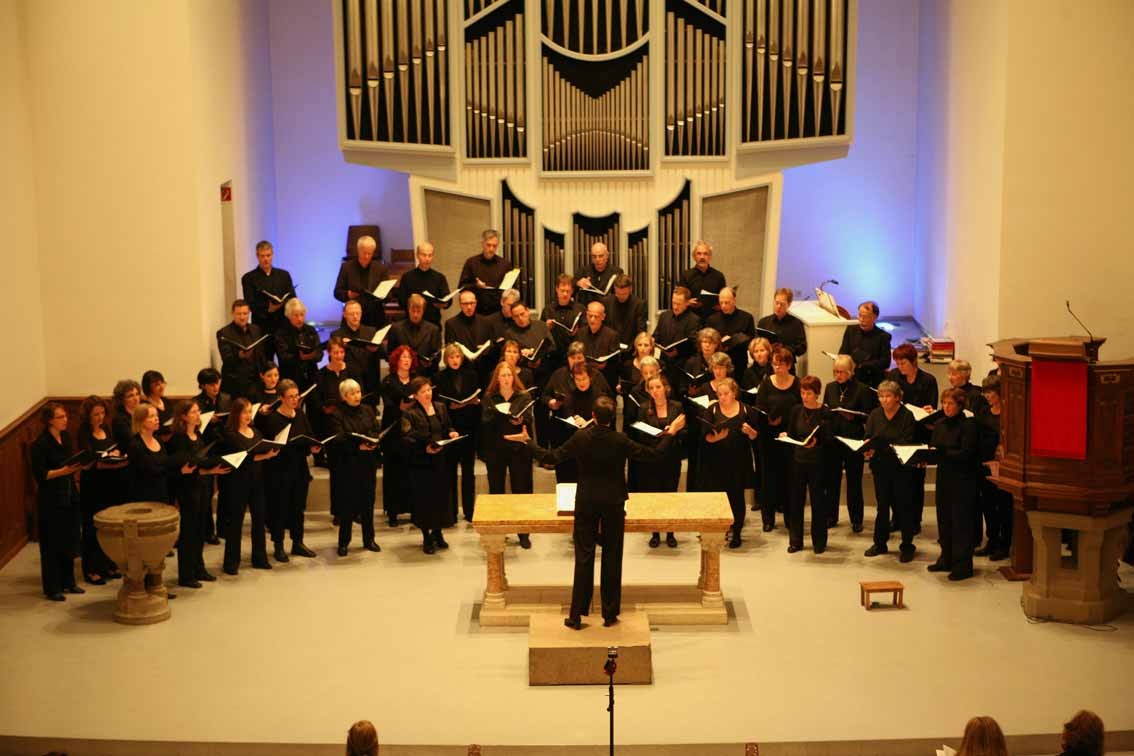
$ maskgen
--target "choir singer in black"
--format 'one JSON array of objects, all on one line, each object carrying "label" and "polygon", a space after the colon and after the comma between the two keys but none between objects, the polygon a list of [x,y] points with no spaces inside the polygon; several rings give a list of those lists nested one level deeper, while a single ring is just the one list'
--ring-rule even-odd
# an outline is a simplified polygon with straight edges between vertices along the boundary
[{"label": "choir singer in black", "polygon": [[45,596],[52,601],[65,601],[64,593],[81,594],[86,591],[77,585],[74,575],[74,557],[78,550],[79,536],[78,496],[74,484],[74,474],[82,469],[81,465],[65,463],[71,455],[70,440],[67,431],[67,413],[63,406],[55,402],[48,402],[39,413],[45,428],[30,447],[31,469],[37,484],[37,509],[42,586]]},{"label": "choir singer in black", "polygon": [[605,627],[617,624],[620,611],[622,559],[625,521],[625,503],[628,498],[625,471],[628,460],[660,462],[663,458],[676,430],[670,425],[656,448],[640,445],[612,428],[617,406],[612,399],[603,395],[595,401],[592,413],[594,425],[576,433],[561,447],[550,450],[541,449],[528,437],[527,442],[534,456],[542,462],[557,464],[568,459],[576,459],[579,472],[574,521],[575,564],[571,610],[563,624],[577,630],[582,628],[581,616],[588,614],[593,595],[595,548],[600,526],[603,537],[603,553],[601,577],[602,613]]},{"label": "choir singer in black", "polygon": [[407,308],[410,296],[414,294],[420,294],[425,298],[427,305],[424,316],[425,320],[440,328],[441,324],[441,310],[450,308],[453,299],[445,299],[450,293],[449,284],[444,274],[432,268],[435,251],[433,243],[425,242],[416,246],[415,253],[418,264],[416,268],[403,274],[400,278],[397,286],[399,302],[403,310]]},{"label": "choir singer in black", "polygon": [[805,328],[801,320],[789,312],[793,299],[792,289],[780,288],[774,293],[773,313],[760,319],[756,324],[758,330],[775,333],[775,338],[767,337],[774,343],[778,343],[789,349],[796,358],[805,354],[807,349]]},{"label": "choir singer in black", "polygon": [[938,462],[936,496],[936,512],[941,553],[937,561],[927,568],[932,572],[948,572],[950,581],[960,581],[973,577],[973,513],[978,490],[980,464],[979,449],[979,430],[976,421],[963,415],[967,402],[967,395],[963,389],[955,387],[944,390],[941,396],[941,406],[945,417],[935,425],[931,433],[930,446]]},{"label": "choir singer in black", "polygon": [[257,267],[242,276],[241,280],[243,297],[251,306],[252,322],[259,326],[264,333],[273,334],[284,324],[284,316],[282,310],[287,300],[295,295],[295,289],[289,272],[283,269],[278,269],[273,267],[274,251],[272,244],[268,241],[262,239],[256,246]]},{"label": "choir singer in black", "polygon": [[875,325],[880,312],[878,305],[873,301],[865,301],[858,306],[858,324],[846,326],[838,353],[850,356],[856,364],[856,378],[875,389],[883,378],[890,364],[891,334]]},{"label": "choir singer in black", "polygon": [[357,256],[348,259],[342,263],[334,289],[334,297],[343,303],[357,299],[363,308],[363,323],[376,328],[384,327],[386,321],[384,308],[385,300],[374,297],[373,292],[378,285],[389,278],[388,268],[379,260],[374,261],[377,245],[373,237],[363,236],[357,240]]},{"label": "choir singer in black", "polygon": [[433,387],[427,378],[419,376],[411,381],[409,388],[414,404],[401,415],[401,431],[407,446],[410,485],[413,497],[413,522],[422,532],[424,553],[433,554],[437,548],[446,550],[449,546],[443,537],[442,528],[454,524],[449,499],[449,475],[445,449],[438,443],[458,438],[459,434],[452,426],[444,403],[433,403]]},{"label": "choir singer in black", "polygon": [[691,291],[692,295],[688,305],[704,319],[717,308],[719,293],[726,285],[725,275],[710,265],[713,252],[711,245],[707,241],[699,240],[694,245],[692,252],[694,266],[684,271],[680,276],[679,283]]},{"label": "choir singer in black", "polygon": [[355,518],[360,519],[364,549],[374,552],[382,550],[375,541],[374,528],[374,504],[376,492],[377,445],[378,423],[374,408],[361,403],[362,393],[358,382],[349,378],[342,381],[339,388],[341,401],[330,416],[329,430],[339,437],[329,445],[329,460],[334,490],[339,494],[338,510],[339,526],[337,555],[342,557],[347,555]]},{"label": "choir singer in black", "polygon": [[459,279],[459,287],[467,287],[474,291],[477,299],[476,311],[483,315],[490,315],[497,311],[499,304],[498,294],[505,275],[512,269],[512,263],[497,254],[500,242],[498,232],[493,229],[487,229],[481,233],[481,252],[468,258],[464,264]]},{"label": "choir singer in black", "polygon": [[[873,392],[857,378],[855,361],[849,355],[840,354],[833,363],[833,380],[827,384],[824,395],[824,404],[831,409],[829,428],[832,435],[857,440],[863,439],[866,419],[876,404]],[[863,484],[864,462],[861,455],[842,443],[835,443],[827,450],[824,459],[830,502],[828,526],[833,527],[838,523],[839,501],[844,467],[846,478],[847,510],[853,532],[860,533],[863,529],[864,507]]]}]

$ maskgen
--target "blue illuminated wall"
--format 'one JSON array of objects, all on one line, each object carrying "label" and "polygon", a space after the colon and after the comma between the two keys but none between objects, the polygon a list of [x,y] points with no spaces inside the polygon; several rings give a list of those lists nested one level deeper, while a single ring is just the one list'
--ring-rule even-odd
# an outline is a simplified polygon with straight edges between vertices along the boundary
[{"label": "blue illuminated wall", "polygon": [[901,0],[869,0],[859,3],[855,127],[853,144],[846,159],[785,170],[777,284],[809,293],[824,279],[835,278],[842,285],[830,288],[838,301],[853,312],[859,300],[877,299],[885,315],[908,315],[914,312],[915,228],[916,205],[918,4]]},{"label": "blue illuminated wall", "polygon": [[335,119],[332,18],[328,3],[305,0],[274,0],[270,5],[272,84],[275,154],[277,230],[277,264],[289,270],[300,287],[299,294],[307,305],[309,320],[337,320],[342,309],[331,293],[350,224],[372,223],[380,225],[383,250],[413,247],[407,175],[346,163],[338,145]]}]

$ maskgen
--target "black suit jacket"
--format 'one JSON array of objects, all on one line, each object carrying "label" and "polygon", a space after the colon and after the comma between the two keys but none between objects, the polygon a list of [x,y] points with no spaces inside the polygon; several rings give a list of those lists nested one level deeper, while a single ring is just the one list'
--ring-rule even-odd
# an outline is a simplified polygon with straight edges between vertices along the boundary
[{"label": "black suit jacket", "polygon": [[672,440],[671,436],[663,436],[657,447],[651,448],[631,440],[624,434],[606,426],[591,426],[573,434],[567,442],[555,449],[544,449],[532,442],[528,443],[534,455],[540,462],[558,464],[568,459],[577,459],[579,473],[576,500],[577,507],[621,506],[628,498],[625,470],[627,459],[656,462],[662,460]]}]

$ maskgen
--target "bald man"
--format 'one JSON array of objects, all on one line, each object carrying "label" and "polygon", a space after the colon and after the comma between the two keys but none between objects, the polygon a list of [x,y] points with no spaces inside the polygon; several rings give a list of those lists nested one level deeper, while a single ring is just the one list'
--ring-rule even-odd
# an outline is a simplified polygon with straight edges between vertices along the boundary
[{"label": "bald man", "polygon": [[705,325],[718,331],[722,339],[721,347],[730,356],[736,373],[742,373],[747,366],[747,347],[749,342],[755,335],[755,320],[751,314],[738,308],[736,302],[735,291],[728,286],[720,290],[719,299],[720,310],[711,314],[706,320]]},{"label": "bald man", "polygon": [[[590,252],[590,262],[575,278],[577,300],[585,307],[592,302],[601,300],[607,293],[612,281],[623,273],[621,268],[611,264],[611,255],[606,245],[601,242],[595,242],[592,246]],[[602,293],[587,290],[588,288],[597,290]]]},{"label": "bald man", "polygon": [[431,242],[424,242],[416,246],[415,253],[417,267],[401,276],[397,288],[399,301],[402,308],[406,310],[411,295],[418,294],[424,297],[426,304],[424,319],[440,328],[441,322],[441,311],[447,309],[453,304],[453,300],[441,301],[450,291],[447,279],[444,275],[432,267],[435,253],[434,246]]}]

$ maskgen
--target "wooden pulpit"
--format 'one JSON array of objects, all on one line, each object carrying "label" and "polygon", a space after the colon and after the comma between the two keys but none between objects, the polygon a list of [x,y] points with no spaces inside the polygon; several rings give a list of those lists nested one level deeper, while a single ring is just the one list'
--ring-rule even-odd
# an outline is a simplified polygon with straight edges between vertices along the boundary
[{"label": "wooden pulpit", "polygon": [[1001,453],[994,483],[1014,497],[1012,566],[1002,570],[1009,579],[1024,579],[1024,611],[1029,615],[1075,622],[1103,622],[1125,610],[1130,596],[1118,586],[1117,568],[1134,508],[1134,360],[1102,362],[1097,358],[1104,338],[1005,339],[990,345],[1001,373]]}]

